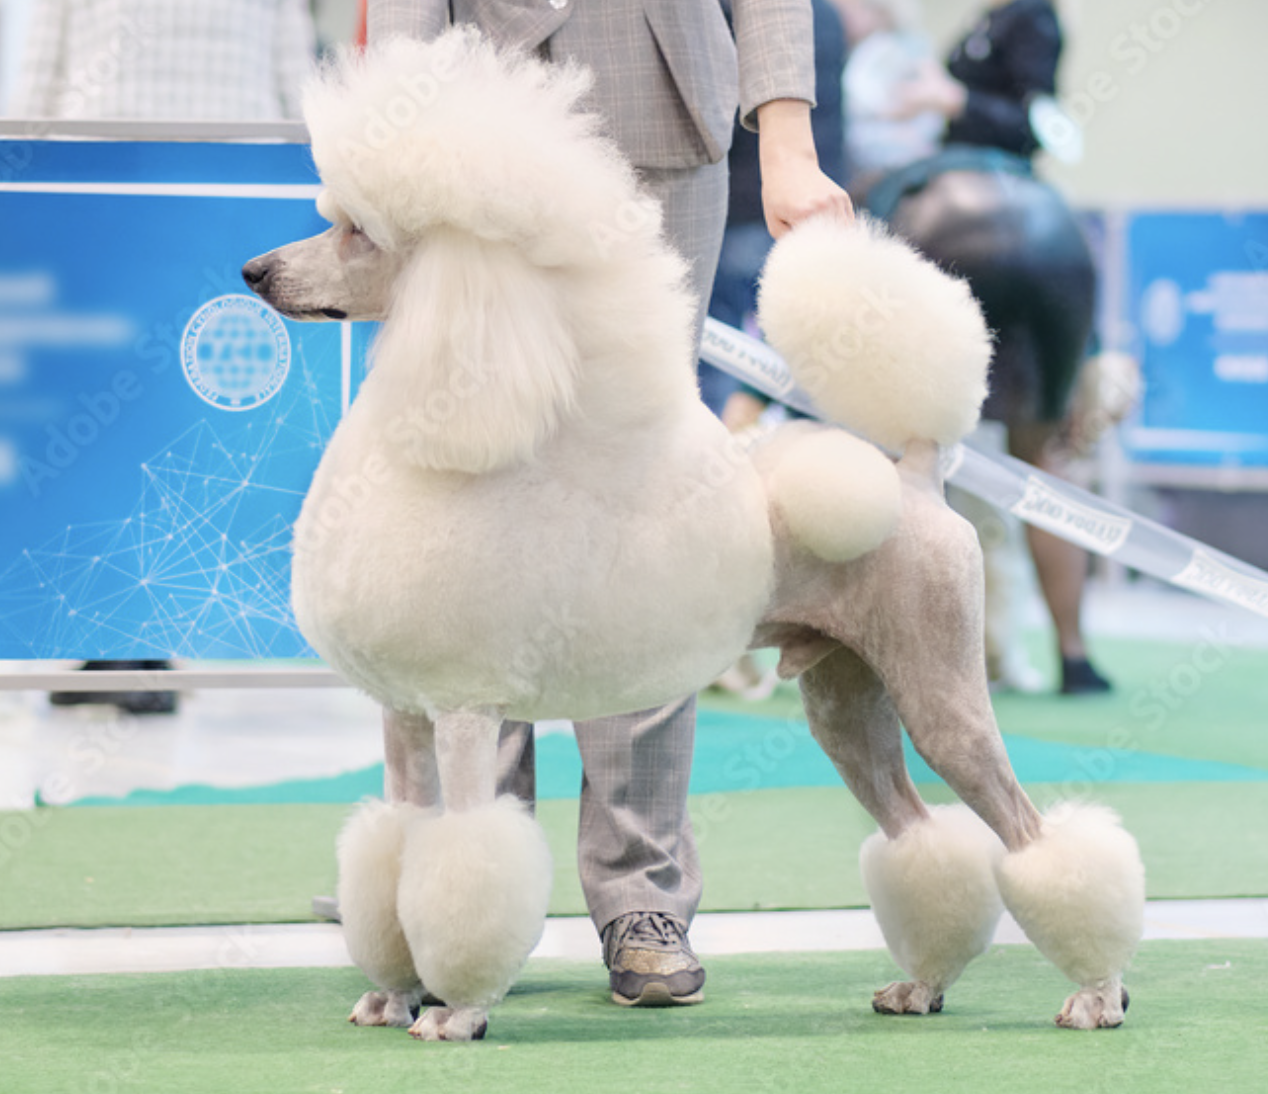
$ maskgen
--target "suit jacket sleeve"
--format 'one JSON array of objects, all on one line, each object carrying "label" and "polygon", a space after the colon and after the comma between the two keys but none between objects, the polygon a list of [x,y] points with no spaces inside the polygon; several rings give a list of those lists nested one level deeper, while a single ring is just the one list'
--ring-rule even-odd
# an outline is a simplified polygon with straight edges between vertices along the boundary
[{"label": "suit jacket sleeve", "polygon": [[738,53],[740,121],[747,128],[756,130],[756,109],[765,103],[778,99],[794,99],[815,103],[814,30],[811,0],[733,0],[733,23]]},{"label": "suit jacket sleeve", "polygon": [[385,40],[390,37],[405,37],[417,39],[430,39],[435,37],[447,26],[449,5],[446,0],[369,0],[367,8],[367,40],[373,42]]}]

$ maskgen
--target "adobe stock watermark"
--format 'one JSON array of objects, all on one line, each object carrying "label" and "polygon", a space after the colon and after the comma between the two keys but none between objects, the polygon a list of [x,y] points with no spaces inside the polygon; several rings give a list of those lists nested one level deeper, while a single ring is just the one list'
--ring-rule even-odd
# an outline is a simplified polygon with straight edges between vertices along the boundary
[{"label": "adobe stock watermark", "polygon": [[19,460],[20,475],[32,497],[39,498],[47,483],[54,481],[75,465],[84,451],[96,443],[104,433],[119,420],[126,406],[140,399],[145,390],[138,374],[129,368],[115,373],[108,386],[91,392],[80,392],[76,398],[77,409],[62,421],[45,426],[46,442],[41,457],[23,454]]},{"label": "adobe stock watermark", "polygon": [[[443,429],[467,409],[466,404],[486,391],[498,372],[497,364],[463,359],[447,372],[443,386],[428,389],[420,406],[406,408],[391,416],[382,427],[381,435],[387,444],[420,466],[434,467],[443,453]],[[331,536],[357,519],[357,514],[392,480],[393,470],[385,449],[375,447],[354,469],[332,477],[319,501],[315,500],[297,531],[293,547],[300,553],[320,550]]]},{"label": "adobe stock watermark", "polygon": [[297,525],[293,546],[295,553],[315,552],[325,546],[331,535],[356,521],[361,510],[391,478],[391,469],[383,453],[377,449],[367,457],[356,471],[334,476],[320,500],[314,500],[313,507]]},{"label": "adobe stock watermark", "polygon": [[[116,716],[107,720],[92,720],[77,730],[67,744],[64,758],[55,770],[42,780],[38,788],[39,801],[55,806],[68,803],[83,795],[85,785],[137,736],[141,728],[138,719]],[[46,824],[51,814],[49,809],[38,807],[14,811],[0,822],[0,869],[27,845],[33,832]],[[139,672],[130,674],[134,682],[130,689],[149,691],[162,690],[169,685],[164,672]],[[6,807],[0,802],[0,813]]]},{"label": "adobe stock watermark", "polygon": [[584,653],[578,652],[583,621],[574,613],[574,605],[562,602],[548,604],[542,611],[540,619],[524,644],[520,645],[512,656],[508,668],[509,684],[538,698],[545,692],[545,682],[558,673],[549,671],[552,665],[571,664]]},{"label": "adobe stock watermark", "polygon": [[125,1041],[101,1057],[91,1059],[93,1070],[82,1077],[73,1087],[80,1094],[116,1094],[148,1084],[154,1061],[171,1051],[182,1030],[189,1028],[218,1003],[217,994],[226,978],[235,971],[257,967],[261,954],[251,926],[237,926],[226,931],[217,943],[210,967],[196,970],[192,984],[175,995],[166,994],[162,984],[156,987],[150,1000],[152,1008],[146,1022],[132,1029]]},{"label": "adobe stock watermark", "polygon": [[[32,497],[39,498],[49,486],[75,467],[85,452],[127,418],[153,388],[146,380],[163,375],[179,358],[179,345],[184,324],[197,309],[196,305],[176,311],[170,321],[155,321],[131,343],[138,366],[119,369],[102,385],[76,394],[69,411],[60,420],[45,424],[41,449],[18,457],[18,474]],[[197,297],[199,301],[223,294],[223,286],[237,284],[236,272],[206,268],[203,273],[205,279]]]},{"label": "adobe stock watermark", "polygon": [[835,382],[861,359],[877,338],[884,338],[886,331],[905,307],[906,302],[893,294],[888,286],[882,293],[864,285],[850,308],[837,316],[829,337],[816,353],[816,359],[801,370],[798,378],[804,388],[813,396]]},{"label": "adobe stock watermark", "polygon": [[338,155],[350,166],[367,160],[391,146],[403,133],[418,123],[425,112],[436,104],[443,87],[463,71],[457,58],[443,52],[435,52],[431,69],[409,74],[396,80],[396,90],[381,107],[375,107],[368,112],[364,127],[357,138],[344,134],[336,143]]},{"label": "adobe stock watermark", "polygon": [[697,845],[702,846],[712,838],[712,832],[730,827],[742,805],[734,795],[779,785],[778,772],[795,761],[805,747],[811,746],[820,751],[804,721],[796,717],[789,717],[766,728],[757,740],[749,740],[738,746],[721,762],[721,773],[726,789],[695,796],[692,805],[693,828]]},{"label": "adobe stock watermark", "polygon": [[1200,628],[1199,638],[1186,657],[1172,664],[1169,669],[1132,693],[1127,703],[1132,719],[1112,725],[1101,745],[1077,748],[1073,762],[1076,772],[1060,783],[1055,799],[1086,800],[1094,795],[1095,784],[1113,780],[1121,774],[1124,765],[1130,757],[1149,750],[1149,736],[1156,734],[1204,688],[1229,662],[1237,648],[1229,638],[1227,624]]},{"label": "adobe stock watermark", "polygon": [[611,260],[614,252],[635,239],[654,237],[662,225],[662,212],[660,202],[648,192],[640,192],[636,197],[622,202],[614,210],[610,219],[591,221],[587,227],[588,235],[598,258],[603,261]]},{"label": "adobe stock watermark", "polygon": [[[1133,21],[1108,40],[1107,53],[1111,65],[1095,69],[1083,79],[1081,86],[1060,96],[1060,103],[1069,119],[1075,126],[1086,128],[1104,108],[1118,100],[1129,82],[1142,74],[1155,58],[1170,48],[1172,43],[1191,27],[1193,22],[1213,5],[1216,0],[1167,0],[1155,7],[1144,19]],[[1059,127],[1053,129],[1052,140],[1058,145],[1074,139],[1072,132],[1063,135]]]}]

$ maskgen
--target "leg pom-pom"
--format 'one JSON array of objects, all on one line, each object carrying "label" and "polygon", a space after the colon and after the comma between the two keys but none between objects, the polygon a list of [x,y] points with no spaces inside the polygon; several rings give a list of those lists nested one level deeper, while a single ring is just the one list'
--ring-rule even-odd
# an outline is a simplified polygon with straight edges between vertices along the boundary
[{"label": "leg pom-pom", "polygon": [[942,1010],[943,992],[957,979],[967,964],[988,947],[1003,909],[994,879],[994,864],[1005,851],[997,836],[971,811],[959,805],[933,808],[929,819],[913,825],[892,841],[879,833],[866,840],[859,856],[862,874],[875,914],[894,959],[913,981],[892,984],[876,993],[872,1005],[880,1013],[923,1014]]},{"label": "leg pom-pom", "polygon": [[1065,803],[1054,808],[1045,818],[1041,836],[1020,851],[1007,855],[998,866],[998,881],[1005,904],[1037,948],[1082,989],[1068,1000],[1056,1022],[1069,1028],[1111,1027],[1122,1023],[1125,1006],[1121,977],[1143,934],[1145,875],[1135,839],[1121,827],[1118,817],[1110,809],[1098,805]]},{"label": "leg pom-pom", "polygon": [[337,892],[344,937],[351,958],[369,978],[387,993],[371,993],[358,1004],[350,1020],[365,1025],[410,1025],[409,1008],[422,995],[413,959],[397,913],[397,894],[406,829],[410,823],[427,814],[416,806],[372,801],[362,806],[348,821],[337,840],[339,879]]},{"label": "leg pom-pom", "polygon": [[[406,838],[397,907],[419,976],[430,992],[455,1009],[486,1008],[502,999],[542,934],[553,874],[550,854],[541,828],[514,798],[504,797],[493,804],[468,811],[421,818],[410,825]],[[463,1039],[457,1029],[446,1039]]]}]

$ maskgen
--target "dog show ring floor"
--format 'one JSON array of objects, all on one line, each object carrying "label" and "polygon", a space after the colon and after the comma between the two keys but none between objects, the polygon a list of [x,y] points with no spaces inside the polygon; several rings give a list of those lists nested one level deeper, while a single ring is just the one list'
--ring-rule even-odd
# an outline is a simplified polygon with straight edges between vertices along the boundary
[{"label": "dog show ring floor", "polygon": [[[425,1046],[398,1030],[356,1028],[345,1020],[366,981],[349,963],[338,928],[312,914],[312,899],[334,891],[333,838],[352,804],[382,786],[376,710],[351,692],[208,692],[183,696],[179,715],[136,720],[103,708],[55,709],[41,693],[0,691],[0,1092],[356,1091],[403,1083],[444,1091],[585,1091],[630,1085],[649,1091],[837,1091],[881,1086],[891,1090],[1104,1092],[1259,1091],[1268,1059],[1268,739],[1263,730],[1268,621],[1147,584],[1092,589],[1086,610],[1095,658],[1117,685],[1111,696],[1062,700],[1050,694],[999,694],[996,710],[1017,773],[1040,807],[1071,795],[1109,803],[1138,838],[1148,873],[1147,934],[1128,975],[1132,1006],[1122,1029],[1074,1034],[1051,1023],[1070,987],[1006,919],[991,947],[948,994],[944,1013],[917,1019],[874,1015],[870,992],[897,977],[857,877],[857,849],[873,828],[809,738],[792,685],[754,703],[708,692],[702,699],[691,799],[707,886],[691,937],[710,974],[701,1006],[636,1012],[613,1006],[573,865],[580,764],[567,725],[538,727],[539,812],[556,856],[555,892],[544,938],[481,1043]],[[947,790],[910,754],[913,776],[929,801],[947,800]],[[1031,658],[1052,677],[1043,634],[1036,625]]]}]

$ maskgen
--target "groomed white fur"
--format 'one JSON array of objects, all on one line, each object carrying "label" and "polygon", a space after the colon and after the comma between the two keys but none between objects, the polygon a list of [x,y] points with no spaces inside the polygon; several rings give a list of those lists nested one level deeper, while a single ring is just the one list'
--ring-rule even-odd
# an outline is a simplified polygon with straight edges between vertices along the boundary
[{"label": "groomed white fur", "polygon": [[847,562],[876,548],[893,532],[901,513],[901,484],[895,465],[872,445],[840,429],[813,429],[795,434],[790,443],[778,442],[781,446],[766,479],[775,510],[784,521],[794,539],[826,562]]},{"label": "groomed white fur", "polygon": [[884,447],[900,452],[914,438],[932,439],[946,446],[958,441],[975,427],[986,392],[991,346],[989,332],[966,282],[950,277],[874,221],[862,217],[853,227],[831,219],[811,218],[780,239],[770,253],[761,280],[758,319],[769,341],[786,359],[792,373],[826,415]]},{"label": "groomed white fur", "polygon": [[658,209],[638,190],[633,172],[574,106],[587,81],[575,71],[499,53],[473,33],[459,28],[430,43],[390,41],[361,58],[346,56],[310,90],[305,106],[330,216],[365,229],[400,265],[371,372],[327,448],[297,523],[292,588],[297,620],[308,641],[344,676],[394,710],[430,714],[479,704],[525,719],[596,716],[650,707],[690,692],[725,669],[745,650],[774,584],[769,502],[751,465],[732,458],[729,434],[698,400],[692,367],[691,302],[682,286],[683,264],[660,237]]},{"label": "groomed white fur", "polygon": [[422,468],[483,473],[530,458],[576,409],[579,353],[558,287],[533,267],[521,250],[507,243],[492,243],[450,228],[438,228],[407,264],[395,287],[399,298],[409,302],[382,331],[374,347],[376,396],[398,409],[392,437],[408,460]]},{"label": "groomed white fur", "polygon": [[[498,720],[580,719],[655,706],[702,687],[756,640],[782,646],[785,662],[812,666],[820,702],[845,714],[833,758],[876,791],[867,806],[891,832],[920,813],[903,792],[901,752],[857,737],[897,735],[897,712],[943,776],[1018,848],[1039,831],[1041,820],[1006,766],[981,675],[976,554],[940,499],[933,442],[956,441],[977,419],[990,345],[969,292],[873,227],[809,221],[777,246],[762,288],[766,323],[802,383],[830,415],[907,456],[900,465],[836,429],[804,422],[778,431],[756,463],[701,404],[693,383],[692,302],[683,287],[684,265],[661,236],[659,213],[637,188],[633,172],[576,107],[587,79],[575,71],[499,54],[470,31],[456,28],[431,43],[393,41],[327,69],[305,102],[332,230],[248,263],[252,287],[287,316],[383,320],[372,369],[326,450],[296,526],[292,594],[299,627],[325,661],[399,717],[394,792],[424,803],[434,788],[456,813],[369,806],[340,841],[341,894],[352,954],[393,999],[374,992],[366,1017],[407,1013],[403,992],[443,998],[410,1028],[419,1039],[468,1040],[483,1034],[487,1008],[505,994],[542,930],[552,871],[540,828],[514,801],[492,802]],[[1000,848],[953,812],[939,811],[891,844],[870,843],[863,864],[887,938],[921,990],[899,993],[904,1010],[927,1008],[987,941],[999,906],[989,861]],[[1046,849],[1016,883],[1018,905],[1069,897]],[[1108,895],[1080,882],[1049,934],[1120,899],[1124,887],[1112,876]],[[1114,982],[1099,981],[1068,1008],[1070,1025],[1113,1021]],[[401,759],[411,748],[430,750],[439,788]]]},{"label": "groomed white fur", "polygon": [[488,1008],[502,999],[541,936],[547,911],[553,870],[549,849],[540,826],[517,800],[505,796],[494,803],[465,812],[419,817],[411,822],[406,834],[397,908],[418,976],[429,990],[451,1007]]},{"label": "groomed white fur", "polygon": [[[1142,936],[1145,895],[1144,868],[1135,839],[1121,826],[1118,816],[1108,807],[1082,803],[1061,803],[1045,815],[1043,835],[1021,851],[1005,856],[996,868],[1000,891],[1007,907],[1036,947],[1069,978],[1088,991],[1111,988],[1109,1004],[1116,1009],[1118,983]],[[1099,1019],[1094,1024],[1118,1024]],[[1114,1017],[1121,1022],[1121,1008]]]},{"label": "groomed white fur", "polygon": [[906,1013],[926,1013],[941,1006],[940,995],[957,979],[968,963],[988,948],[1003,909],[994,874],[995,865],[1004,852],[1003,844],[978,816],[959,805],[930,807],[930,819],[914,824],[894,840],[878,832],[865,841],[860,852],[860,870],[877,919],[895,962],[918,983],[914,985],[893,985],[877,993],[877,1008]]},{"label": "groomed white fur", "polygon": [[[297,523],[292,585],[297,621],[312,646],[343,675],[394,710],[430,714],[479,704],[521,719],[598,716],[659,705],[714,679],[745,651],[774,589],[773,507],[795,540],[825,560],[850,560],[880,544],[895,524],[897,478],[881,457],[842,437],[815,440],[765,485],[694,391],[690,301],[682,286],[683,265],[660,234],[660,217],[617,152],[575,108],[587,82],[577,72],[502,53],[461,27],[429,43],[392,40],[361,58],[347,54],[310,89],[305,105],[329,216],[361,228],[388,250],[398,270],[371,372],[325,453]],[[877,354],[871,402],[890,415],[963,382],[940,351],[903,361],[925,338],[945,347],[981,319],[970,295],[904,250],[894,271],[893,244],[838,253],[834,260],[810,245],[781,264],[790,290],[809,310],[839,316],[858,299],[893,295],[886,281],[919,270],[919,333],[906,313],[857,317]],[[871,239],[871,229],[854,231],[820,220],[796,229],[795,235]],[[842,403],[855,399],[859,378],[842,372],[824,379]],[[845,287],[825,271],[875,259],[879,270],[850,269]],[[940,281],[962,314],[926,305],[937,293]],[[940,438],[918,420],[902,436]]]},{"label": "groomed white fur", "polygon": [[350,957],[381,989],[400,992],[417,990],[419,984],[410,949],[397,915],[397,892],[407,825],[426,815],[423,810],[411,804],[370,801],[361,806],[347,821],[337,840],[338,881],[337,896],[344,938]]},{"label": "groomed white fur", "polygon": [[590,264],[602,259],[600,244],[621,227],[617,215],[625,202],[624,218],[657,219],[654,209],[639,199],[634,173],[613,145],[597,140],[598,119],[575,108],[592,81],[586,69],[569,66],[544,66],[525,56],[500,52],[470,27],[458,27],[426,45],[400,38],[376,45],[363,56],[347,51],[305,89],[304,111],[321,180],[330,193],[326,210],[338,209],[382,247],[391,251],[417,241],[438,225],[448,225],[487,241],[513,243],[539,265]]}]

